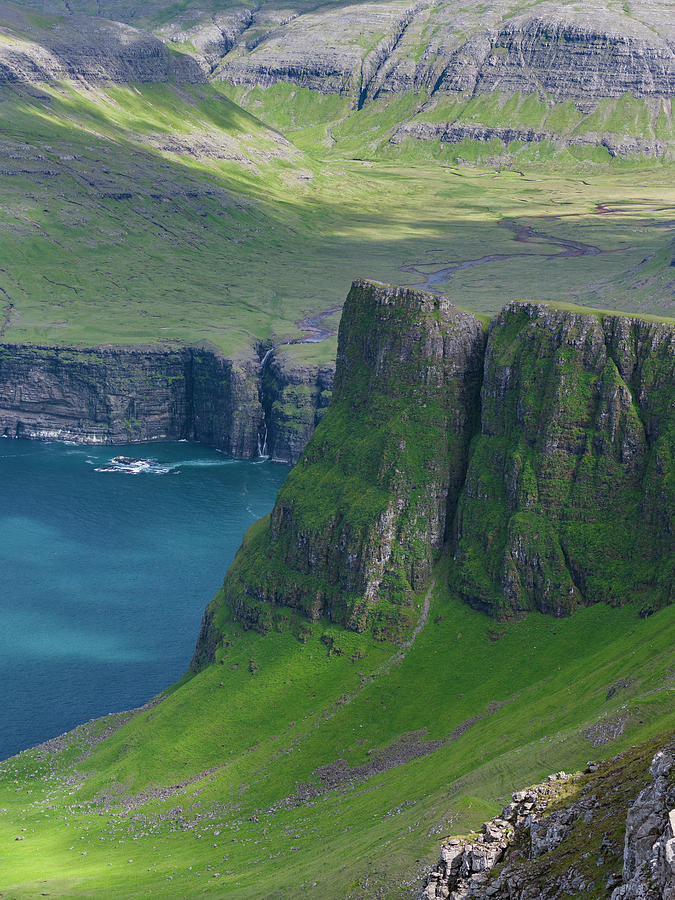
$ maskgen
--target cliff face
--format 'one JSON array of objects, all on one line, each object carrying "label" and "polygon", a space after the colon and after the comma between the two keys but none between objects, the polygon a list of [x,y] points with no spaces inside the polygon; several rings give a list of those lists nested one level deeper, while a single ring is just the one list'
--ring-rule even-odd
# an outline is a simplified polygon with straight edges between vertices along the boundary
[{"label": "cliff face", "polygon": [[[538,15],[514,15],[518,8],[454,9],[452,4],[420,4],[392,4],[389,8],[367,3],[345,9],[320,8],[277,22],[251,42],[243,29],[240,43],[226,53],[217,74],[229,81],[267,86],[283,79],[327,93],[356,93],[362,102],[384,93],[429,91],[485,93],[496,89],[587,101],[630,93],[636,97],[669,97],[673,90],[673,36],[666,22],[660,21],[659,10],[644,7],[629,16],[622,9],[583,9],[546,4]],[[264,10],[253,18],[264,18]]]},{"label": "cliff face", "polygon": [[452,515],[462,480],[468,444],[475,422],[484,338],[482,327],[472,315],[457,310],[444,297],[358,281],[352,287],[340,326],[335,384],[331,404],[299,463],[281,490],[269,523],[260,523],[247,538],[228,575],[224,589],[228,604],[243,621],[260,628],[268,628],[274,605],[295,607],[312,619],[324,615],[359,631],[369,624],[383,631],[396,631],[411,591],[424,585],[444,541],[448,514]]},{"label": "cliff face", "polygon": [[1,5],[0,10],[0,82],[47,82],[68,79],[89,82],[113,81],[118,83],[137,82],[163,82],[171,80],[187,83],[204,82],[205,77],[200,65],[190,56],[172,51],[158,38],[124,23],[79,16],[60,16],[43,24],[17,7]]},{"label": "cliff face", "polygon": [[296,463],[316,426],[320,422],[331,399],[335,369],[333,365],[313,365],[301,364],[282,351],[272,351],[267,364],[263,366],[261,377],[261,396],[265,417],[267,452],[272,460]]},{"label": "cliff face", "polygon": [[[637,97],[669,97],[673,90],[673,47],[667,40],[657,37],[652,29],[615,12],[605,11],[590,15],[567,7],[535,16],[521,16],[495,31],[488,30],[468,43],[451,58],[437,85],[439,91],[470,91],[484,93],[498,89],[508,92],[544,93],[558,100],[579,98],[586,102],[605,97],[618,97],[627,92]],[[473,60],[473,66],[467,65],[467,56]]]},{"label": "cliff face", "polygon": [[491,324],[485,362],[480,433],[474,444],[457,515],[454,584],[466,601],[499,616],[534,608],[557,615],[569,613],[577,604],[601,601],[620,604],[635,598],[651,609],[669,601],[673,591],[672,544],[673,487],[670,457],[674,433],[672,385],[675,381],[675,331],[671,326],[620,317],[585,315],[536,304],[510,304]]},{"label": "cliff face", "polygon": [[[282,462],[296,462],[313,428],[316,415],[314,406],[327,402],[322,386],[330,384],[332,369],[325,370],[319,383],[312,367],[295,369],[291,360],[275,370],[269,384],[270,400],[261,388],[259,366],[256,356],[233,361],[208,348],[184,348],[172,350],[144,347],[63,348],[0,344],[0,436],[112,444],[137,441],[190,439],[210,444],[238,458],[252,458],[261,454],[266,426],[271,433],[267,443],[270,455]],[[298,429],[290,416],[286,422],[274,409],[275,398],[290,390],[306,394],[305,425]],[[270,409],[271,424],[267,427],[265,409]]]},{"label": "cliff face", "polygon": [[673,512],[675,502],[671,453],[674,439],[675,328],[671,324],[514,302],[492,321],[486,343],[480,322],[437,295],[356,281],[345,306],[340,330],[334,392],[330,407],[279,494],[273,513],[250,530],[227,576],[222,594],[207,612],[194,664],[201,667],[217,642],[217,610],[222,603],[248,627],[269,628],[279,606],[293,606],[312,619],[324,615],[353,629],[396,635],[412,590],[423,588],[446,539],[451,552],[450,587],[468,603],[500,618],[535,609],[558,616],[570,613],[578,604],[637,602],[647,613],[673,600]]}]

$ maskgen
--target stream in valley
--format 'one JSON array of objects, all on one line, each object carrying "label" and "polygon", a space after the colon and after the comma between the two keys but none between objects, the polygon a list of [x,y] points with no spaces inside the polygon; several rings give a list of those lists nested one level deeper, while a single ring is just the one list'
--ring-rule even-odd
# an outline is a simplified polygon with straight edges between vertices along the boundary
[{"label": "stream in valley", "polygon": [[0,439],[0,759],[97,716],[138,706],[182,676],[190,661],[204,608],[215,594],[248,526],[270,510],[290,467],[265,461],[236,461],[201,445],[182,443],[97,447]]}]

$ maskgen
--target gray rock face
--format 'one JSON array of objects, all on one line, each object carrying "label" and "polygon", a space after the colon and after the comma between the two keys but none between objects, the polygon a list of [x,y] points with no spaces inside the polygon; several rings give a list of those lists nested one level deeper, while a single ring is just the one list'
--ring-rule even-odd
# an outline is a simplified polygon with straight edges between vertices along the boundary
[{"label": "gray rock face", "polygon": [[613,891],[611,900],[675,900],[675,808],[675,788],[669,778],[675,767],[675,761],[671,752],[662,750],[654,756],[650,772],[652,779],[651,784],[642,791],[627,813],[623,874],[623,884]]},{"label": "gray rock face", "polygon": [[[601,764],[589,764],[585,776],[571,778],[563,773],[550,776],[547,782],[513,794],[513,801],[498,817],[484,824],[480,834],[465,840],[453,839],[443,845],[440,858],[417,895],[419,900],[562,900],[570,896],[579,898],[604,897],[613,900],[673,900],[675,893],[675,792],[672,776],[674,764],[672,742],[655,755],[646,778],[648,783],[631,802],[625,795],[635,788],[625,782],[634,778],[635,757],[641,753],[641,747]],[[625,842],[622,855],[611,834],[617,823],[625,823]],[[611,870],[622,858],[622,871]],[[597,887],[599,874],[603,887]]]},{"label": "gray rock face", "polygon": [[401,125],[390,138],[390,144],[398,145],[408,138],[422,141],[437,140],[446,144],[458,144],[467,139],[486,143],[495,139],[504,144],[505,157],[507,148],[512,142],[535,143],[549,143],[558,148],[573,146],[580,147],[603,146],[612,157],[631,155],[643,155],[649,157],[671,157],[675,151],[670,143],[655,138],[637,138],[625,136],[621,138],[610,134],[603,134],[592,132],[582,135],[573,133],[563,134],[534,128],[510,127],[491,127],[486,125],[454,122],[442,123],[432,123],[420,121],[413,121]]},{"label": "gray rock face", "polygon": [[172,51],[158,38],[123,23],[77,16],[59,19],[50,27],[41,28],[33,24],[33,20],[24,18],[18,10],[5,7],[0,10],[0,82],[45,82],[68,79],[92,82],[110,81],[119,83],[134,82],[163,82],[171,79],[182,82],[203,82],[205,78],[199,64],[190,56]]},{"label": "gray rock face", "polygon": [[204,441],[243,459],[255,456],[262,415],[258,399],[254,360],[235,363],[207,350],[191,348],[172,351],[133,347],[63,348],[4,345],[0,351],[0,434],[9,437],[68,440],[85,443],[113,444],[131,441],[192,439]]},{"label": "gray rock face", "polygon": [[[110,444],[152,440],[197,440],[219,448],[240,459],[259,456],[265,432],[265,407],[271,410],[270,455],[281,462],[295,462],[311,433],[318,416],[314,407],[327,403],[326,392],[332,380],[332,369],[328,366],[315,373],[310,367],[294,369],[291,359],[280,366],[273,381],[276,395],[268,399],[260,383],[259,363],[254,355],[240,360],[230,360],[209,348],[186,348],[170,350],[148,347],[123,347],[63,348],[0,344],[0,436]],[[274,409],[275,397],[290,391],[285,402],[291,403],[294,392],[303,397],[304,406],[295,419]]]},{"label": "gray rock face", "polygon": [[262,372],[261,393],[267,431],[267,452],[272,460],[296,463],[316,426],[320,421],[331,399],[334,377],[334,365],[324,365],[300,364],[287,353],[274,351]]},{"label": "gray rock face", "polygon": [[[628,17],[623,10],[588,10],[545,3],[539,15],[508,16],[518,9],[510,4],[495,5],[483,13],[469,13],[452,2],[437,6],[423,2],[410,6],[366,3],[337,10],[321,8],[291,17],[248,46],[245,31],[236,50],[224,58],[218,76],[237,84],[270,84],[282,79],[325,92],[358,92],[362,101],[386,93],[412,91],[485,93],[497,89],[510,93],[518,91],[559,99],[617,97],[627,92],[639,97],[670,97],[675,90],[675,56],[668,26],[659,21],[658,9],[639,8],[638,17]],[[411,61],[413,51],[419,62]]]},{"label": "gray rock face", "polygon": [[428,876],[417,900],[446,900],[475,899],[493,896],[493,887],[487,888],[491,870],[501,861],[517,833],[529,830],[532,850],[532,856],[536,857],[557,847],[567,834],[566,826],[553,815],[543,824],[541,819],[547,807],[559,796],[561,787],[571,778],[562,771],[549,777],[547,782],[513,794],[511,803],[496,817],[483,824],[481,833],[464,840],[452,839],[443,845],[440,857],[433,872]]},{"label": "gray rock face", "polygon": [[[586,14],[567,8],[560,8],[534,17],[520,17],[495,32],[489,30],[454,54],[436,86],[439,91],[471,91],[479,94],[497,90],[547,95],[557,100],[582,98],[586,101],[629,93],[637,97],[670,97],[675,91],[675,53],[670,42],[659,37],[650,29],[615,13]],[[467,65],[466,55],[474,65]]]},{"label": "gray rock face", "polygon": [[390,4],[368,3],[337,8],[329,8],[289,16],[288,21],[277,24],[270,21],[270,29],[249,42],[245,31],[238,46],[226,56],[216,76],[233,83],[268,86],[279,81],[287,81],[325,93],[345,93],[360,96],[380,66],[399,42],[401,36],[420,7],[398,1]]}]

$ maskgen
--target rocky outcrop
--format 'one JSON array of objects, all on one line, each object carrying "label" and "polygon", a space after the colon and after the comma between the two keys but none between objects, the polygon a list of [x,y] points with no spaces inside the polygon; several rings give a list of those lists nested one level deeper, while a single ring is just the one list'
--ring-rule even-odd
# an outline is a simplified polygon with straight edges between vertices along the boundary
[{"label": "rocky outcrop", "polygon": [[556,309],[542,304],[511,303],[490,324],[481,399],[481,433],[474,444],[455,524],[455,563],[450,582],[467,603],[501,617],[535,608],[559,616],[570,612],[578,605],[602,601],[618,604],[641,597],[646,613],[673,599],[673,508],[670,454],[675,424],[671,390],[675,379],[675,326],[618,316],[604,316]]},{"label": "rocky outcrop", "polygon": [[[266,86],[282,79],[325,92],[358,93],[361,102],[383,94],[407,91],[487,93],[496,90],[537,94],[558,100],[583,98],[585,102],[629,93],[636,97],[671,97],[675,89],[673,37],[666,25],[643,9],[637,17],[608,10],[590,12],[547,4],[537,16],[523,15],[513,18],[494,9],[452,11],[445,5],[422,3],[407,7],[397,3],[386,10],[379,4],[366,3],[337,10],[320,8],[287,18],[250,45],[244,30],[239,45],[223,59],[218,75],[236,84],[256,84]],[[411,53],[418,61],[411,64]]]},{"label": "rocky outcrop", "polygon": [[510,303],[490,324],[486,347],[481,323],[437,295],[357,280],[352,287],[341,321],[333,400],[279,495],[270,520],[258,523],[248,535],[229,572],[218,602],[248,627],[271,628],[277,606],[291,606],[313,620],[323,615],[350,628],[395,637],[404,625],[412,592],[423,588],[446,540],[451,553],[449,589],[469,604],[501,619],[536,609],[559,617],[598,600],[617,605],[639,600],[643,616],[672,601],[674,575],[672,450],[675,428],[672,389],[675,378],[675,327],[668,323],[523,302]]},{"label": "rocky outcrop", "polygon": [[445,144],[458,144],[465,140],[478,141],[485,144],[496,140],[504,144],[504,153],[514,141],[526,144],[547,143],[559,149],[565,147],[604,147],[612,157],[632,155],[642,155],[648,157],[664,157],[672,155],[675,151],[670,143],[656,138],[621,137],[607,133],[590,132],[586,134],[578,134],[574,132],[563,133],[547,130],[514,126],[504,127],[460,122],[434,123],[419,121],[405,123],[391,136],[390,143],[395,146],[410,138],[421,141],[437,140]]},{"label": "rocky outcrop", "polygon": [[[295,462],[310,435],[322,408],[326,405],[333,368],[294,367],[293,359],[282,359],[269,383],[270,399],[261,385],[258,359],[253,355],[232,361],[208,346],[174,349],[112,346],[85,348],[0,344],[0,436],[111,444],[140,441],[185,439],[205,442],[243,460],[260,455],[266,427],[266,408],[270,416],[269,454],[278,461]],[[292,404],[296,395],[304,401],[295,418],[283,410]]]},{"label": "rocky outcrop", "polygon": [[259,85],[267,87],[280,81],[287,81],[325,93],[353,94],[357,106],[359,96],[367,92],[368,85],[380,66],[398,44],[401,36],[421,6],[398,2],[390,4],[367,3],[339,8],[319,9],[289,16],[284,23],[270,22],[269,29],[251,40],[245,32],[240,42],[224,59],[216,73],[217,77],[235,84]]},{"label": "rocky outcrop", "polygon": [[675,758],[671,749],[655,754],[650,770],[652,781],[638,796],[627,814],[624,856],[622,875],[624,883],[613,891],[611,900],[675,900],[675,807]]},{"label": "rocky outcrop", "polygon": [[513,801],[500,816],[484,824],[481,833],[462,840],[452,839],[443,845],[440,858],[418,894],[419,900],[532,900],[561,900],[565,897],[594,898],[610,900],[671,900],[675,895],[675,784],[673,777],[673,738],[653,756],[654,741],[600,764],[590,764],[585,774],[572,778],[562,773],[549,777],[547,782],[513,794]]},{"label": "rocky outcrop", "polygon": [[465,839],[453,838],[443,845],[440,857],[435,868],[426,879],[418,900],[441,900],[490,896],[485,890],[495,865],[502,861],[518,832],[529,831],[533,858],[557,847],[567,834],[567,827],[554,816],[542,823],[542,817],[550,804],[558,799],[565,784],[572,777],[563,772],[549,776],[547,782],[513,793],[511,802],[500,815],[484,823],[480,833],[471,835]]}]

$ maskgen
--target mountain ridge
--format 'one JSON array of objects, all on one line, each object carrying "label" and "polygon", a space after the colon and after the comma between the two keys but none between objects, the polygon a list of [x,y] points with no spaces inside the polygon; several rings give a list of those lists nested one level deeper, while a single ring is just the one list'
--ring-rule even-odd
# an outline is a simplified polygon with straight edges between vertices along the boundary
[{"label": "mountain ridge", "polygon": [[[514,116],[513,132],[499,133],[498,116],[485,112],[479,120],[458,121],[450,110],[441,141],[456,145],[467,139],[484,146],[497,137],[507,148],[515,142],[556,147],[604,146],[612,155],[672,158],[674,137],[670,103],[675,92],[675,35],[665,4],[654,1],[583,8],[573,2],[524,4],[506,0],[493,7],[470,10],[451,0],[442,3],[358,2],[336,8],[323,2],[311,7],[298,0],[289,9],[271,2],[254,6],[214,3],[209,11],[189,4],[181,11],[159,4],[145,12],[134,5],[54,4],[50,13],[35,14],[8,3],[0,5],[0,80],[34,82],[71,78],[85,83],[174,80],[187,83],[222,81],[249,110],[245,93],[252,88],[269,89],[280,83],[344,98],[347,117],[378,101],[386,106],[407,96],[413,109],[413,130],[405,129],[410,115],[399,119],[393,147],[413,135],[416,140],[435,142],[439,136],[420,126],[429,103],[474,99],[499,93],[507,98],[519,95],[538,101],[549,115],[548,129],[524,117]],[[583,119],[598,117],[599,128],[583,128]],[[638,115],[623,107],[625,100],[638,106]],[[509,156],[518,155],[518,146],[508,148]],[[571,122],[567,102],[574,106]]]}]

